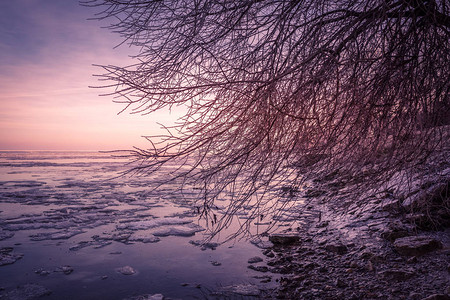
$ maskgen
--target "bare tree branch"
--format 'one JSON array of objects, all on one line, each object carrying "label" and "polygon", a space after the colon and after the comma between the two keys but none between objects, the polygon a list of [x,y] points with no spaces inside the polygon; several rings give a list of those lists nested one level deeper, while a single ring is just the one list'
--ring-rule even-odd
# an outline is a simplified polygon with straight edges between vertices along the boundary
[{"label": "bare tree branch", "polygon": [[[380,0],[376,1],[250,0],[233,1],[196,0],[124,1],[102,0],[85,0],[82,4],[103,9],[97,18],[112,20],[110,29],[123,37],[124,42],[140,49],[135,64],[127,67],[105,66],[103,79],[113,82],[115,89],[112,93],[134,112],[147,113],[183,105],[187,112],[167,135],[154,141],[150,149],[132,152],[145,162],[136,170],[149,173],[174,160],[184,161],[190,168],[181,170],[173,178],[202,183],[204,214],[214,221],[210,208],[227,194],[230,214],[250,205],[252,218],[278,210],[281,204],[274,200],[273,189],[288,185],[297,190],[306,180],[322,177],[337,170],[349,178],[360,178],[362,168],[375,186],[385,182],[400,170],[409,170],[426,162],[433,153],[448,149],[449,99],[450,37],[449,26],[450,10],[448,1],[434,0]],[[226,216],[217,221],[217,230],[226,226],[232,217]]]}]

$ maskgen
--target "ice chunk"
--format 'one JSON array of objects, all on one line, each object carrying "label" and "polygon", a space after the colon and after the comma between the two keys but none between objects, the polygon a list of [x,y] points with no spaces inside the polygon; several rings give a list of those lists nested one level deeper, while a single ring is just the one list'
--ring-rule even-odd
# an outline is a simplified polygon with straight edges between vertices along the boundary
[{"label": "ice chunk", "polygon": [[197,232],[205,230],[202,227],[198,226],[170,226],[168,227],[163,227],[158,229],[153,232],[153,235],[158,236],[191,236],[195,235],[196,231]]},{"label": "ice chunk", "polygon": [[131,241],[137,241],[145,243],[155,243],[160,241],[160,238],[159,238],[154,235],[149,233],[136,232],[132,234],[128,240]]},{"label": "ice chunk", "polygon": [[154,294],[152,295],[148,294],[144,294],[146,295],[141,295],[128,298],[122,299],[125,300],[163,300],[165,299],[163,295],[161,294]]},{"label": "ice chunk", "polygon": [[0,248],[0,266],[6,265],[15,263],[15,262],[23,257],[23,254],[19,253],[13,252],[13,248],[7,247],[3,248]]},{"label": "ice chunk", "polygon": [[68,239],[74,236],[85,232],[85,231],[77,229],[74,229],[65,231],[50,232],[40,233],[32,235],[30,235],[31,240],[36,241],[47,240]]},{"label": "ice chunk", "polygon": [[14,236],[14,233],[8,232],[5,231],[0,229],[0,241],[10,238]]},{"label": "ice chunk", "polygon": [[181,225],[191,223],[192,221],[188,219],[176,218],[159,218],[157,219],[148,220],[142,221],[138,221],[126,223],[121,224],[117,226],[118,229],[122,229],[141,230],[154,228],[166,225]]},{"label": "ice chunk", "polygon": [[133,268],[130,266],[123,266],[125,267],[117,268],[116,271],[124,275],[131,275],[136,274],[137,271]]},{"label": "ice chunk", "polygon": [[246,296],[257,296],[261,293],[258,287],[254,285],[248,284],[235,284],[237,285],[233,285],[222,287],[221,290],[223,292],[227,292],[241,295]]}]

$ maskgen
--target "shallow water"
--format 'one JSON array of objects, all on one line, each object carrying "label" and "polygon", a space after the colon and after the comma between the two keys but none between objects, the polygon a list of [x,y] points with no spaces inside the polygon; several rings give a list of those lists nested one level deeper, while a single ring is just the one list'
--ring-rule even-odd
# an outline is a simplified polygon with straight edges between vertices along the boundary
[{"label": "shallow water", "polygon": [[[177,185],[169,186],[158,192],[148,192],[148,181],[153,177],[123,177],[111,179],[126,168],[124,159],[112,157],[108,154],[92,152],[71,152],[5,151],[0,153],[0,248],[13,247],[13,253],[20,253],[24,256],[12,264],[0,266],[0,293],[6,294],[20,285],[34,282],[53,291],[46,299],[121,299],[138,295],[159,293],[171,298],[192,299],[211,298],[210,291],[216,291],[225,286],[236,284],[248,284],[261,285],[258,279],[253,277],[264,275],[247,268],[249,257],[261,256],[261,250],[246,241],[231,241],[214,249],[203,249],[189,242],[203,239],[204,228],[193,212],[176,193]],[[117,270],[125,266],[132,266],[134,274],[125,276]],[[62,273],[62,266],[70,266],[73,272]]]}]

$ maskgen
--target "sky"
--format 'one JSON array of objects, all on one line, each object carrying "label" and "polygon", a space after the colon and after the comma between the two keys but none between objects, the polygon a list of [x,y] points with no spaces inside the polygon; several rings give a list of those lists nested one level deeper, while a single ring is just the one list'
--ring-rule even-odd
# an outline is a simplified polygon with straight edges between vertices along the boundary
[{"label": "sky", "polygon": [[170,125],[177,117],[174,113],[166,112],[145,116],[120,112],[124,106],[113,102],[113,96],[98,96],[108,91],[89,87],[105,84],[92,75],[102,73],[102,69],[92,65],[96,64],[125,66],[132,61],[129,56],[134,51],[126,45],[114,49],[121,41],[119,36],[102,27],[108,23],[88,19],[93,17],[100,10],[79,5],[78,0],[14,0],[0,2],[0,150],[106,150],[129,149],[133,147],[148,148],[149,144],[142,136],[163,133],[158,122]]}]

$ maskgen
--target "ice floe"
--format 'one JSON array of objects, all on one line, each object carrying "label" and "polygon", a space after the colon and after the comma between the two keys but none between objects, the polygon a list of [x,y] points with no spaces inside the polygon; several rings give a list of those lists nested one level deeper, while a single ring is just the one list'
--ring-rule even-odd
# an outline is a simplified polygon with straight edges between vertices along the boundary
[{"label": "ice floe", "polygon": [[127,229],[136,230],[149,229],[166,225],[180,225],[185,224],[192,223],[192,220],[179,218],[158,218],[156,219],[148,220],[131,222],[120,224],[116,227],[119,229]]},{"label": "ice floe", "polygon": [[23,257],[23,254],[19,253],[13,251],[13,248],[9,247],[3,247],[5,248],[0,248],[0,266],[11,264],[15,263],[15,262]]},{"label": "ice floe", "polygon": [[51,290],[48,289],[43,286],[36,284],[26,284],[21,286],[20,286],[15,289],[3,294],[0,294],[0,299],[21,300],[29,300],[38,298],[49,295],[51,294]]},{"label": "ice floe", "polygon": [[117,268],[116,270],[117,272],[122,274],[125,275],[132,275],[136,274],[137,271],[133,268],[130,266],[125,266],[123,267]]}]

